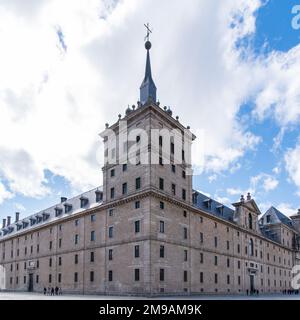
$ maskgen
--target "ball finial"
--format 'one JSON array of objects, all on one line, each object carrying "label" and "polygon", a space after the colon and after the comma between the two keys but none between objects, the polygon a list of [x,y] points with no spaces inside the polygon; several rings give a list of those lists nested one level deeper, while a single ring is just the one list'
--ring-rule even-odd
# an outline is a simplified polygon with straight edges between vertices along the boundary
[{"label": "ball finial", "polygon": [[146,41],[145,46],[146,50],[150,50],[151,48],[151,42],[150,41]]}]

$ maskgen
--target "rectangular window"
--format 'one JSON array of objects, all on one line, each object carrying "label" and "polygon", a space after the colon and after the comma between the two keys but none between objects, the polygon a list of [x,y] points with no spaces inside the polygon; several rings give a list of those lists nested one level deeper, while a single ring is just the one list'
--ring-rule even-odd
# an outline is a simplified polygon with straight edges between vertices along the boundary
[{"label": "rectangular window", "polygon": [[165,256],[165,249],[164,245],[160,245],[160,258],[164,258]]},{"label": "rectangular window", "polygon": [[230,260],[231,259],[227,258],[227,266],[229,269],[230,265]]},{"label": "rectangular window", "polygon": [[135,209],[139,209],[140,207],[140,201],[135,201]]},{"label": "rectangular window", "polygon": [[186,239],[188,238],[188,232],[187,227],[184,227],[183,230],[183,238]]},{"label": "rectangular window", "polygon": [[160,209],[163,210],[164,210],[164,202],[160,201]]},{"label": "rectangular window", "polygon": [[115,176],[115,169],[112,169],[110,172],[110,176],[113,177]]},{"label": "rectangular window", "polygon": [[74,263],[77,264],[78,264],[78,254],[75,254],[74,259]]},{"label": "rectangular window", "polygon": [[53,275],[49,274],[49,280],[48,278],[50,284],[51,282],[52,284],[52,276]]},{"label": "rectangular window", "polygon": [[95,260],[95,254],[92,250],[92,252],[90,252],[90,262],[94,262]]},{"label": "rectangular window", "polygon": [[77,234],[75,234],[74,241],[75,245],[77,245],[79,241],[79,235]]},{"label": "rectangular window", "polygon": [[74,282],[77,283],[78,281],[78,274],[76,271],[74,274]]},{"label": "rectangular window", "polygon": [[200,232],[200,243],[203,243],[204,241],[203,234],[204,233]]},{"label": "rectangular window", "polygon": [[164,281],[165,277],[164,276],[164,269],[160,269],[160,281]]},{"label": "rectangular window", "polygon": [[79,224],[79,220],[77,218],[74,223],[75,223],[75,226],[78,226]]},{"label": "rectangular window", "polygon": [[122,192],[123,196],[125,194],[127,194],[127,183],[123,183],[122,186]]},{"label": "rectangular window", "polygon": [[218,274],[215,274],[214,277],[214,281],[216,285],[218,282]]},{"label": "rectangular window", "polygon": [[204,260],[203,259],[203,253],[200,253],[200,263],[202,264]]},{"label": "rectangular window", "polygon": [[90,282],[94,282],[94,271],[90,271]]},{"label": "rectangular window", "polygon": [[95,231],[91,231],[90,238],[91,241],[95,241]]},{"label": "rectangular window", "polygon": [[62,244],[62,239],[60,238],[59,240],[58,247],[61,248]]},{"label": "rectangular window", "polygon": [[165,231],[165,226],[164,221],[160,221],[160,233],[164,233]]},{"label": "rectangular window", "polygon": [[183,278],[184,282],[187,282],[188,280],[188,274],[186,270],[184,270]]},{"label": "rectangular window", "polygon": [[[49,244],[49,250],[52,250],[52,241],[50,241]],[[27,248],[26,247],[26,249],[27,249]]]},{"label": "rectangular window", "polygon": [[49,258],[49,267],[52,267],[52,258]]},{"label": "rectangular window", "polygon": [[171,167],[172,168],[172,172],[175,173],[176,171],[176,167],[173,163]]},{"label": "rectangular window", "polygon": [[200,283],[203,283],[203,272],[200,272]]},{"label": "rectangular window", "polygon": [[140,256],[140,249],[139,245],[135,245],[134,250],[134,256],[135,258],[139,258]]},{"label": "rectangular window", "polygon": [[214,265],[217,266],[218,264],[218,258],[216,255],[214,258]]},{"label": "rectangular window", "polygon": [[134,271],[135,277],[135,281],[139,281],[140,279],[140,269],[135,269],[135,273]]},{"label": "rectangular window", "polygon": [[108,259],[111,260],[113,259],[113,249],[109,249],[108,254]]},{"label": "rectangular window", "polygon": [[227,250],[231,249],[230,248],[230,244],[228,240],[227,242]]},{"label": "rectangular window", "polygon": [[182,178],[185,179],[186,177],[186,173],[183,169],[182,174]]},{"label": "rectangular window", "polygon": [[116,189],[112,188],[110,190],[110,198],[113,199],[114,199],[115,195],[115,190]]},{"label": "rectangular window", "polygon": [[176,195],[176,185],[174,184],[171,185],[172,193],[174,195]]},{"label": "rectangular window", "polygon": [[214,237],[214,246],[217,247],[218,245],[218,241],[217,237]]},{"label": "rectangular window", "polygon": [[108,272],[108,279],[110,282],[113,281],[113,272],[114,271],[110,270]]},{"label": "rectangular window", "polygon": [[187,261],[188,259],[188,251],[186,250],[184,250],[184,261]]},{"label": "rectangular window", "polygon": [[62,264],[62,257],[59,257],[58,261],[58,265],[61,266]]},{"label": "rectangular window", "polygon": [[39,283],[39,275],[36,275],[36,283]]},{"label": "rectangular window", "polygon": [[109,230],[108,234],[109,232],[109,238],[113,238],[113,226],[110,226],[108,232]]},{"label": "rectangular window", "polygon": [[230,275],[227,275],[227,283],[229,286],[230,282]]},{"label": "rectangular window", "polygon": [[185,200],[186,200],[186,190],[184,189],[182,189],[182,199]]},{"label": "rectangular window", "polygon": [[138,220],[137,222],[136,220],[134,224],[135,228],[135,233],[139,233],[140,231],[140,221]]},{"label": "rectangular window", "polygon": [[160,190],[164,190],[164,179],[163,178],[159,178],[159,188]]},{"label": "rectangular window", "polygon": [[127,164],[123,164],[122,167],[123,172],[127,171]]},{"label": "rectangular window", "polygon": [[109,209],[108,213],[109,211],[109,216],[112,217],[113,215],[114,209],[110,208],[112,209]]},{"label": "rectangular window", "polygon": [[135,185],[136,189],[137,190],[141,188],[141,178],[139,177],[137,178],[136,179]]},{"label": "rectangular window", "polygon": [[161,157],[159,157],[159,163],[162,167],[163,165],[163,158]]},{"label": "rectangular window", "polygon": [[93,213],[90,217],[90,221],[93,222],[97,221],[96,220],[96,215],[94,214]]}]

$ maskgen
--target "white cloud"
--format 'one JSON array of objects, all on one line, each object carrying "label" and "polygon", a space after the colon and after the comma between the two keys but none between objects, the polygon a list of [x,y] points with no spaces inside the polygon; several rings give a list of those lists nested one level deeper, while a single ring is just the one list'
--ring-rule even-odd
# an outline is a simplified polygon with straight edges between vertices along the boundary
[{"label": "white cloud", "polygon": [[[238,160],[249,150],[253,150],[261,140],[236,118],[240,105],[258,92],[256,113],[260,118],[264,117],[276,98],[276,119],[286,123],[298,117],[297,101],[299,66],[299,47],[285,54],[272,53],[267,59],[251,57],[251,52],[246,52],[247,59],[242,59],[236,41],[255,32],[255,12],[261,5],[261,1],[233,0],[221,1],[206,1],[190,0],[188,6],[179,0],[170,2],[149,0],[99,1],[64,0],[32,1],[25,5],[23,0],[0,1],[1,38],[0,81],[0,153],[0,174],[8,183],[11,192],[32,196],[41,196],[49,192],[45,175],[45,168],[71,182],[73,188],[80,190],[101,184],[101,166],[97,161],[97,152],[101,154],[100,140],[97,135],[103,129],[105,121],[111,123],[117,120],[117,115],[124,112],[128,104],[134,103],[138,98],[138,89],[143,77],[145,54],[142,42],[144,36],[143,23],[149,20],[153,26],[151,55],[154,79],[158,88],[158,95],[162,104],[170,105],[175,113],[181,115],[180,120],[194,130],[202,129],[203,137],[198,151],[204,160],[199,166],[199,172],[211,172],[211,176],[224,170],[239,168]],[[278,102],[291,104],[290,110],[285,116]],[[67,50],[65,54],[56,31],[61,30]],[[269,180],[264,188],[274,188],[274,180]],[[171,11],[172,16],[166,29],[165,21]]]},{"label": "white cloud", "polygon": [[298,209],[294,208],[291,204],[285,203],[281,203],[275,207],[281,212],[288,216],[295,215],[298,211]]},{"label": "white cloud", "polygon": [[300,195],[300,143],[298,143],[295,147],[294,149],[291,149],[287,151],[284,158],[285,160],[285,166],[289,176],[289,179],[297,186],[299,197]]},{"label": "white cloud", "polygon": [[3,201],[13,198],[14,195],[6,189],[4,185],[0,182],[0,204],[4,202]]}]

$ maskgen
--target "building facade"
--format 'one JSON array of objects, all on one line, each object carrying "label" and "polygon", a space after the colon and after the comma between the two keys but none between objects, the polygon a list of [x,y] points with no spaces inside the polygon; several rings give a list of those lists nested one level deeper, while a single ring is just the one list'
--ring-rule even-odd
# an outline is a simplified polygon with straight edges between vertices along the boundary
[{"label": "building facade", "polygon": [[[140,100],[137,105],[127,109],[123,118],[120,114],[118,121],[111,126],[107,124],[102,136],[106,145],[103,172],[103,186],[82,194],[72,199],[62,198],[59,204],[22,219],[17,212],[13,223],[10,216],[3,220],[3,225],[0,231],[0,289],[14,291],[42,291],[44,287],[61,287],[63,292],[83,294],[124,294],[145,295],[182,294],[243,294],[258,290],[262,293],[273,293],[291,289],[292,267],[298,263],[299,253],[300,212],[290,219],[272,207],[263,216],[251,195],[244,196],[230,208],[193,189],[190,159],[190,146],[195,136],[172,115],[170,108],[161,108],[156,98],[156,87],[152,78],[149,52],[152,45],[147,40],[146,45],[147,52],[145,76],[140,89]],[[109,133],[114,135],[117,148],[107,145]],[[132,137],[124,144],[122,136]],[[122,147],[126,152],[124,157],[119,154]],[[170,137],[163,133],[173,132]],[[148,150],[155,151],[153,156]],[[166,161],[170,154],[170,162]]]}]

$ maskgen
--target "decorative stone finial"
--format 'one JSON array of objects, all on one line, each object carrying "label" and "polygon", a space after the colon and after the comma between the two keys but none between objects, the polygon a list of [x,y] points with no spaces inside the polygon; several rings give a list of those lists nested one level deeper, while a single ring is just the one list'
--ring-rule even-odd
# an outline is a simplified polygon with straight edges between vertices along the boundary
[{"label": "decorative stone finial", "polygon": [[163,110],[164,109],[165,112],[167,110],[167,106],[164,106]]},{"label": "decorative stone finial", "polygon": [[110,126],[109,125],[107,122],[105,125],[106,129]]},{"label": "decorative stone finial", "polygon": [[247,194],[247,201],[250,201],[251,199],[251,195],[249,191]]},{"label": "decorative stone finial", "polygon": [[243,202],[245,201],[244,196],[245,195],[241,195],[240,201]]},{"label": "decorative stone finial", "polygon": [[132,105],[132,110],[135,110],[136,106],[135,108],[135,105]]},{"label": "decorative stone finial", "polygon": [[188,131],[190,128],[190,126],[187,126]]},{"label": "decorative stone finial", "polygon": [[176,120],[179,121],[179,116],[176,116]]},{"label": "decorative stone finial", "polygon": [[118,117],[120,120],[122,116],[121,115],[120,113],[118,116]]}]

